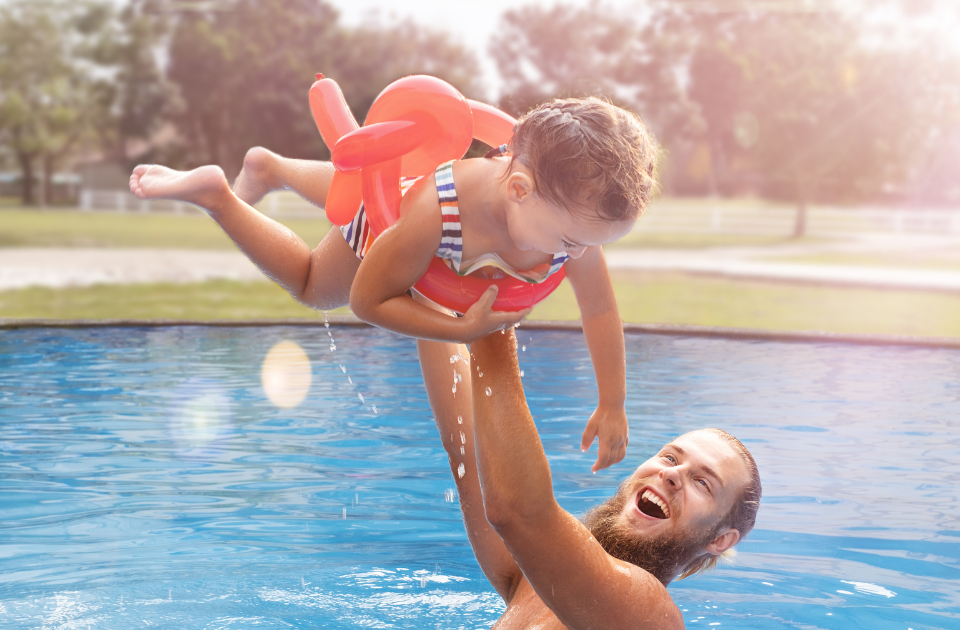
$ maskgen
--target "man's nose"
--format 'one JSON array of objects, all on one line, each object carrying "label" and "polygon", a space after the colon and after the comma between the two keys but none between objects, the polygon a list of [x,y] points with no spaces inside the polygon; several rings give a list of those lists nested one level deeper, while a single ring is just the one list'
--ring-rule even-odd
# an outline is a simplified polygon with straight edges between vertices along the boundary
[{"label": "man's nose", "polygon": [[672,466],[661,469],[659,475],[663,481],[676,491],[681,488],[683,484],[682,479],[683,475],[681,470],[681,466]]}]

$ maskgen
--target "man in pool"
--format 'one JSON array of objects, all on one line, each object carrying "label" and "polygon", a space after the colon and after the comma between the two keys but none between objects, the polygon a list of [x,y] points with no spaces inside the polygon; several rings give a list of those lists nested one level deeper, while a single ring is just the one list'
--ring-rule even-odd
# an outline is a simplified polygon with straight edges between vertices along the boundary
[{"label": "man in pool", "polygon": [[[549,466],[524,397],[513,332],[496,333],[470,346],[473,392],[433,397],[435,417],[457,482],[465,527],[481,569],[507,605],[495,628],[599,628],[682,628],[684,619],[665,588],[673,580],[711,567],[753,528],[762,487],[753,457],[735,437],[714,428],[684,434],[663,447],[658,454],[640,465],[622,484],[614,496],[586,514],[582,522],[561,508],[554,497]],[[436,356],[421,356],[427,388],[444,386],[450,392],[450,365],[462,351],[454,345],[433,344]]]}]

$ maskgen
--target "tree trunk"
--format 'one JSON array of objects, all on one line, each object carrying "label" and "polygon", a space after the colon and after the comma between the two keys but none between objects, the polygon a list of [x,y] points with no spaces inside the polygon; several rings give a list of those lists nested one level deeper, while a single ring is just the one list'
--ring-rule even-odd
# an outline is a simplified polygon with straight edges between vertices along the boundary
[{"label": "tree trunk", "polygon": [[17,158],[21,168],[22,178],[22,186],[21,199],[24,206],[34,206],[33,183],[34,178],[33,171],[33,156],[25,153],[17,152]]},{"label": "tree trunk", "polygon": [[796,213],[793,237],[798,239],[803,237],[806,235],[807,225],[807,219],[808,205],[805,198],[801,197],[798,204]]},{"label": "tree trunk", "polygon": [[41,206],[53,205],[53,184],[52,182],[54,170],[54,156],[50,153],[45,153],[42,160],[44,167],[41,200]]}]

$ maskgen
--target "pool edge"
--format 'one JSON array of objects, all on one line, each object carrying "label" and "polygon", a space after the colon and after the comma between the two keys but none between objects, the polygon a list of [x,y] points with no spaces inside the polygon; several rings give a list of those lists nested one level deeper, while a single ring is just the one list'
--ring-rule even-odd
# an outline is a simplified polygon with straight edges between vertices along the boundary
[{"label": "pool edge", "polygon": [[[646,324],[624,323],[624,333],[635,333],[695,337],[724,338],[789,342],[841,343],[863,345],[886,345],[960,349],[960,338],[887,335],[873,335],[816,331],[792,331],[669,324]],[[323,319],[291,318],[276,318],[233,320],[208,320],[164,319],[137,320],[121,319],[0,319],[0,330],[26,328],[89,328],[112,327],[168,327],[181,326],[236,327],[289,326],[315,327],[323,325]],[[583,330],[580,320],[565,321],[533,320],[523,322],[521,328],[540,330]],[[362,327],[370,325],[351,315],[328,315],[326,319],[331,325]]]}]

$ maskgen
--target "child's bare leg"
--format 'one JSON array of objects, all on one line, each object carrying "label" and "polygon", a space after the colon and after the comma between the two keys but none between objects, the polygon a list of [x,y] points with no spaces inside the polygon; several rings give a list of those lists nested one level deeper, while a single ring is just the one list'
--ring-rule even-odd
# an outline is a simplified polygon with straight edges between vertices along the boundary
[{"label": "child's bare leg", "polygon": [[256,203],[269,192],[279,190],[292,190],[308,201],[323,208],[335,168],[328,162],[294,159],[286,158],[261,147],[254,147],[248,151],[244,159],[244,165],[233,186],[234,193],[242,200],[251,205]]},{"label": "child's bare leg", "polygon": [[313,251],[289,228],[263,215],[236,196],[230,189],[222,170],[216,166],[206,166],[187,172],[176,171],[159,165],[139,165],[130,177],[130,188],[140,199],[163,198],[184,201],[201,207],[217,222],[243,253],[267,275],[300,302],[313,308],[329,309],[349,303],[349,292],[359,261],[336,228],[331,230]]}]

